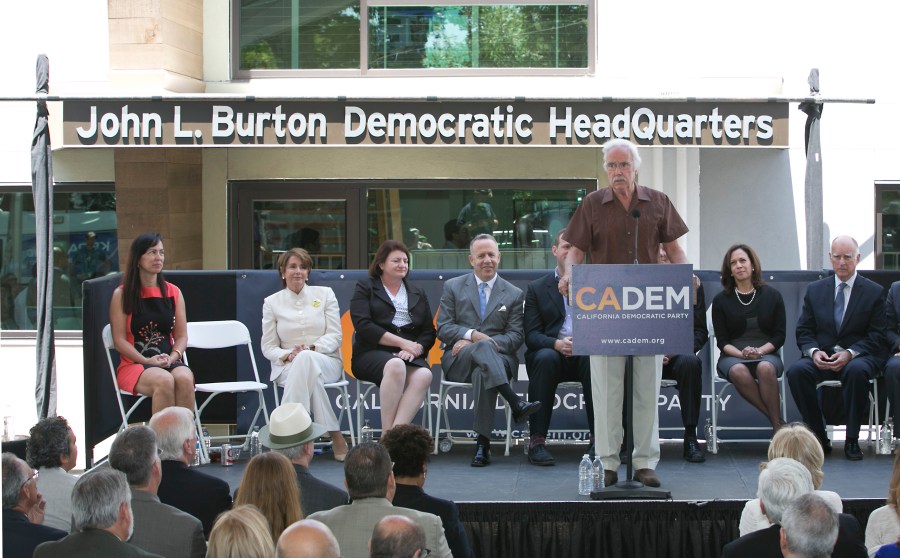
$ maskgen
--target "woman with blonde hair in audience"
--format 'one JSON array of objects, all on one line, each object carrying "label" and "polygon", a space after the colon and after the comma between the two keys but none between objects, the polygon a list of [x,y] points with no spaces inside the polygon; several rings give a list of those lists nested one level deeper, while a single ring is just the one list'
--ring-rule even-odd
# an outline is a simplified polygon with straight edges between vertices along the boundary
[{"label": "woman with blonde hair in audience", "polygon": [[242,505],[220,514],[211,530],[206,558],[273,558],[275,554],[275,548],[266,519],[258,509],[251,505]]},{"label": "woman with blonde hair in audience", "polygon": [[900,501],[900,448],[895,453],[894,461],[886,501],[886,505],[876,509],[869,515],[865,533],[865,544],[870,553],[875,552],[881,545],[897,543],[900,536],[900,509],[898,505]]},{"label": "woman with blonde hair in audience", "polygon": [[[781,457],[791,458],[799,462],[807,468],[811,474],[813,486],[817,493],[838,513],[843,513],[841,497],[836,492],[819,490],[825,477],[822,468],[824,461],[824,455],[821,445],[813,432],[804,423],[786,423],[773,437],[769,444],[768,455],[769,460]],[[769,521],[763,513],[758,498],[754,498],[746,503],[741,515],[739,528],[741,536],[769,527]],[[759,468],[764,468],[764,462]]]},{"label": "woman with blonde hair in audience", "polygon": [[300,501],[300,491],[295,472],[289,459],[277,452],[266,452],[253,457],[247,465],[234,501],[235,506],[248,504],[256,507],[267,520],[272,541],[277,541],[281,534],[287,527],[303,518]]}]

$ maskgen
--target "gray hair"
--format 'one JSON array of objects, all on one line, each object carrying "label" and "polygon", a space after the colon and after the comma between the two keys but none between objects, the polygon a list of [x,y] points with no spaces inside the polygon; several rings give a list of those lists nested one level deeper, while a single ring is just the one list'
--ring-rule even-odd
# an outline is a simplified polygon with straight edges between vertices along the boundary
[{"label": "gray hair", "polygon": [[164,409],[153,415],[149,422],[149,426],[155,433],[158,447],[161,451],[160,458],[164,460],[179,460],[183,457],[184,451],[183,445],[185,441],[192,439],[196,433],[193,414],[189,409],[178,406],[172,406]]},{"label": "gray hair", "polygon": [[140,425],[130,427],[118,434],[111,447],[108,459],[111,466],[116,469],[125,473],[129,484],[133,486],[145,486],[149,483],[153,466],[156,460],[157,452],[156,436],[149,427]]},{"label": "gray hair", "polygon": [[642,161],[637,146],[632,142],[626,139],[617,138],[608,141],[604,143],[602,149],[604,160],[604,169],[608,161],[607,158],[609,152],[614,149],[623,147],[629,150],[631,154],[633,166],[635,171],[639,171]]},{"label": "gray hair", "polygon": [[475,242],[483,240],[492,240],[495,244],[499,246],[499,244],[494,236],[490,234],[486,233],[481,233],[472,238],[469,245],[470,253]]},{"label": "gray hair", "polygon": [[389,515],[382,518],[375,526],[371,539],[370,558],[412,558],[415,552],[426,548],[426,538],[423,528],[405,516]]},{"label": "gray hair", "polygon": [[127,504],[130,510],[131,500],[131,493],[125,473],[105,466],[82,475],[75,484],[72,494],[73,523],[76,531],[82,531],[86,529],[105,529],[114,525],[118,520],[120,506],[123,502]]},{"label": "gray hair", "polygon": [[788,505],[797,498],[814,490],[811,475],[808,469],[796,460],[782,457],[771,460],[760,473],[758,483],[758,495],[764,507],[766,515],[771,523],[780,523],[784,512]]},{"label": "gray hair", "polygon": [[308,442],[287,448],[275,449],[271,450],[281,454],[287,458],[292,461],[296,458],[302,455],[307,444],[312,442]]},{"label": "gray hair", "polygon": [[365,442],[351,448],[345,460],[344,471],[349,494],[352,500],[374,497],[384,498],[387,493],[387,486],[392,468],[392,463],[387,448],[375,442]]},{"label": "gray hair", "polygon": [[21,489],[28,480],[30,473],[24,466],[24,462],[14,454],[10,452],[2,452],[2,507],[3,511],[15,508],[18,505]]},{"label": "gray hair", "polygon": [[831,556],[838,537],[839,523],[838,514],[825,501],[822,497],[814,493],[802,495],[789,504],[782,517],[781,523],[785,536],[787,548],[794,554],[803,558],[826,558]]}]

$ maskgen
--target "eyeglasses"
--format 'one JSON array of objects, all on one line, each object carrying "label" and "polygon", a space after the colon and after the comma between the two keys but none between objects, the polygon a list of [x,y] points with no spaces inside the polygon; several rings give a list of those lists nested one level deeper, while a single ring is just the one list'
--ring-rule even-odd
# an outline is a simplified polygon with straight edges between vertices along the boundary
[{"label": "eyeglasses", "polygon": [[607,170],[612,171],[618,168],[620,170],[626,171],[630,170],[633,166],[631,162],[609,162],[605,165]]},{"label": "eyeglasses", "polygon": [[35,470],[33,470],[33,474],[27,479],[23,482],[20,488],[24,488],[27,484],[33,480],[36,481],[39,476],[39,471]]}]

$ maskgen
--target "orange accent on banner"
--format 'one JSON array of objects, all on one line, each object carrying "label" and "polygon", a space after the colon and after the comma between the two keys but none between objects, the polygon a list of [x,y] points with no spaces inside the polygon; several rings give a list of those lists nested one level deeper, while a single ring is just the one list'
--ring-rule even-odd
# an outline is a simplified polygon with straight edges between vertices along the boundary
[{"label": "orange accent on banner", "polygon": [[345,311],[341,317],[342,340],[341,351],[344,369],[348,375],[355,378],[351,371],[352,345],[353,336],[355,329],[351,319],[349,311]]}]

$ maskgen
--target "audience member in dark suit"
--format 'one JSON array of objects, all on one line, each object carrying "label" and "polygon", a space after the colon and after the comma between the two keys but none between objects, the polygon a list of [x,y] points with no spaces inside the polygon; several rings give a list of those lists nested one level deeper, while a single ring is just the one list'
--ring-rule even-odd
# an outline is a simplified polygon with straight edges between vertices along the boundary
[{"label": "audience member in dark suit", "polygon": [[[886,386],[888,402],[890,402],[893,419],[893,423],[897,425],[898,407],[900,403],[900,281],[896,281],[889,288],[885,304],[887,348],[890,356],[885,367],[884,378]],[[895,428],[894,434],[895,438],[900,437],[900,429]]]},{"label": "audience member in dark suit", "polygon": [[[705,298],[703,287],[700,283],[696,291],[696,298],[693,308],[693,333],[694,337],[693,354],[663,355],[662,379],[676,380],[684,432],[683,457],[689,462],[705,462],[705,456],[698,442],[697,433],[701,401],[702,383],[702,363],[697,354],[708,341],[708,333]],[[664,246],[660,243],[659,256],[659,263],[669,263],[668,256]]]},{"label": "audience member in dark suit", "polygon": [[331,509],[349,502],[348,494],[341,489],[312,475],[308,470],[314,454],[313,441],[326,432],[326,427],[312,421],[306,409],[299,403],[284,403],[273,411],[268,424],[260,430],[260,443],[283,455],[290,460],[295,470],[300,491],[302,513],[304,517],[316,512]]},{"label": "audience member in dark suit", "polygon": [[588,356],[572,355],[572,309],[557,290],[560,273],[564,268],[570,245],[564,238],[565,228],[557,233],[551,250],[557,261],[557,266],[554,271],[530,283],[527,288],[524,310],[525,354],[526,367],[529,379],[528,394],[530,400],[548,402],[529,418],[530,438],[528,457],[532,464],[543,466],[554,465],[555,459],[546,447],[545,440],[549,430],[556,390],[560,382],[576,381],[581,383],[589,431],[593,440],[594,422],[590,378],[590,360]]},{"label": "audience member in dark suit", "polygon": [[801,496],[789,505],[782,517],[780,537],[780,547],[783,554],[789,558],[800,558],[822,556],[830,556],[833,552],[838,535],[839,529],[838,513],[820,496],[814,493],[809,493]]},{"label": "audience member in dark suit", "polygon": [[45,503],[37,487],[38,472],[31,469],[28,464],[11,453],[2,453],[2,486],[3,550],[2,554],[4,558],[30,558],[38,545],[44,542],[62,539],[67,533],[61,530],[43,525],[43,507]]},{"label": "audience member in dark suit", "polygon": [[207,548],[200,520],[174,507],[162,503],[157,496],[157,490],[161,480],[162,471],[154,431],[145,426],[132,426],[118,434],[111,447],[109,455],[109,463],[111,467],[124,473],[131,488],[131,506],[133,513],[133,532],[130,543],[147,551],[157,553],[169,558],[204,558]]},{"label": "audience member in dark suit", "polygon": [[[753,532],[724,545],[722,558],[778,558],[783,556],[781,549],[781,524],[783,515],[790,505],[802,495],[813,493],[812,477],[808,469],[798,461],[788,458],[777,458],[768,462],[760,473],[758,483],[758,495],[764,512],[772,524],[769,528]],[[839,514],[839,526],[837,540],[831,555],[836,558],[867,558],[861,526],[854,516],[847,514]]]},{"label": "audience member in dark suit", "polygon": [[857,274],[856,267],[860,259],[857,242],[849,236],[839,236],[832,241],[830,256],[835,275],[809,284],[804,298],[803,309],[796,328],[796,338],[802,357],[790,367],[787,377],[793,397],[804,421],[819,438],[826,454],[832,447],[826,435],[825,423],[817,394],[816,383],[825,380],[840,380],[842,384],[844,408],[847,416],[845,454],[849,460],[861,460],[863,455],[858,443],[861,415],[868,406],[868,380],[874,376],[884,363],[885,349],[885,317],[881,286]]},{"label": "audience member in dark suit", "polygon": [[197,436],[191,411],[182,407],[169,407],[153,415],[149,423],[150,428],[155,432],[161,453],[162,478],[157,493],[160,501],[183,511],[199,519],[203,525],[204,537],[208,537],[217,516],[221,513],[231,508],[232,500],[228,483],[223,480],[204,473],[190,467],[196,453]]},{"label": "audience member in dark suit", "polygon": [[72,492],[73,532],[61,540],[43,543],[34,550],[34,558],[105,558],[109,557],[124,558],[163,558],[125,542],[131,537],[133,524],[130,489],[125,474],[108,467],[98,467],[79,478]]},{"label": "audience member in dark suit", "polygon": [[444,283],[438,318],[438,335],[444,351],[441,362],[444,375],[451,381],[471,382],[473,386],[475,415],[473,429],[478,435],[475,454],[471,464],[474,468],[490,465],[490,438],[493,426],[497,394],[510,405],[515,422],[521,421],[542,407],[539,401],[526,402],[514,392],[509,382],[518,369],[517,352],[523,341],[523,312],[524,296],[521,290],[497,275],[501,255],[495,237],[481,233],[473,239],[470,246],[469,262],[475,272],[450,279]]},{"label": "audience member in dark suit", "polygon": [[428,463],[433,447],[433,438],[426,430],[416,425],[398,425],[385,433],[381,439],[381,444],[386,447],[394,464],[393,468],[396,484],[393,505],[434,514],[440,517],[451,552],[455,558],[467,558],[473,556],[466,533],[460,520],[457,506],[454,502],[431,496],[425,493],[423,489],[428,470]]},{"label": "audience member in dark suit", "polygon": [[378,249],[369,268],[369,277],[358,281],[350,305],[350,314],[355,331],[351,369],[355,378],[377,384],[380,389],[381,423],[383,432],[394,426],[411,422],[421,406],[432,380],[432,375],[428,362],[428,354],[436,339],[433,314],[424,291],[407,280],[410,256],[408,247],[400,241],[386,240]]}]

